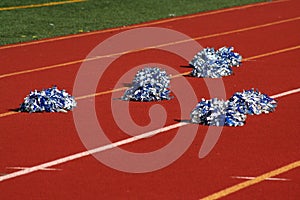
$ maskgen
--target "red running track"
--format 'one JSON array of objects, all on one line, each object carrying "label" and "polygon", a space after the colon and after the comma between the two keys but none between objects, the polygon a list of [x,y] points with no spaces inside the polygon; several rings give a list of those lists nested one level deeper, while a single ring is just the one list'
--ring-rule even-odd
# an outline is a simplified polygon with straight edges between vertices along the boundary
[{"label": "red running track", "polygon": [[[0,182],[0,199],[199,199],[244,181],[231,176],[258,176],[264,173],[299,160],[299,123],[297,117],[299,113],[299,93],[279,98],[278,109],[272,114],[248,117],[246,125],[238,128],[224,127],[219,141],[206,158],[199,159],[198,154],[208,127],[195,125],[183,126],[187,134],[191,127],[198,127],[197,135],[189,148],[178,160],[167,167],[151,173],[134,174],[121,172],[107,167],[91,156],[86,157],[55,166],[56,171],[39,171]],[[254,87],[270,95],[288,91],[299,87],[298,69],[299,45],[298,29],[299,25],[299,2],[295,0],[263,4],[216,13],[197,15],[157,24],[153,26],[170,28],[193,37],[204,36],[198,42],[203,46],[220,47],[226,45],[231,45],[246,58],[254,56],[262,56],[245,62],[242,67],[234,69],[235,75],[223,79],[228,97],[235,92]],[[0,113],[6,113],[17,107],[30,90],[47,88],[54,84],[64,88],[71,93],[80,62],[60,67],[15,75],[3,76],[12,73],[83,59],[97,44],[122,30],[112,30],[79,37],[73,37],[20,46],[8,46],[0,47],[0,59],[1,69],[0,82],[2,90]],[[0,117],[0,122],[2,129],[0,144],[0,173],[4,176],[18,170],[9,167],[30,167],[80,152],[86,150],[81,141],[75,128],[72,113],[64,114],[56,113],[30,114],[22,113]],[[188,64],[184,60],[174,55],[155,50],[147,50],[124,55],[111,65],[98,87],[98,91],[106,91],[112,89],[117,80],[132,67],[147,63],[163,63],[174,68],[181,73],[189,70],[179,66]],[[299,169],[296,168],[278,176],[289,181],[265,181],[230,194],[226,199],[297,199],[300,195],[300,180]],[[112,93],[97,96],[95,100],[97,113],[101,126],[112,141],[117,141],[129,137],[119,129],[112,119],[110,108]],[[149,138],[126,145],[121,148],[135,152],[147,152],[159,149],[171,141],[177,133],[176,129]],[[148,115],[148,109],[153,103],[130,103],[130,111],[137,124],[144,125],[150,122],[149,118],[139,117]],[[174,119],[180,119],[179,102],[175,100],[159,102],[168,112],[166,125],[174,124]],[[203,97],[210,98],[203,79],[187,78],[199,100]],[[172,85],[184,78],[172,79]],[[116,92],[112,96],[121,96],[123,92]],[[117,101],[118,106],[123,106],[125,102]],[[285,49],[282,54],[275,51]],[[88,98],[80,101],[88,101],[92,100]],[[189,105],[190,110],[196,105]],[[233,33],[223,34],[231,30]],[[286,50],[293,46],[294,50]]]}]

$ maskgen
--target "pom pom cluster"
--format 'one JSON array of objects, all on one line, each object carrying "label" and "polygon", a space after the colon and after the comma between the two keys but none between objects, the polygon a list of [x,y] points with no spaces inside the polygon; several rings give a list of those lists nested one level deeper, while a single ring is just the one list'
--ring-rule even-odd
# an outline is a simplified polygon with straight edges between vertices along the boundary
[{"label": "pom pom cluster", "polygon": [[232,47],[226,48],[228,47],[223,47],[217,50],[213,48],[205,48],[196,54],[193,59],[189,62],[189,65],[194,68],[193,69],[190,75],[195,77],[212,78],[218,78],[231,75],[233,72],[232,67],[235,66],[237,67],[240,66],[242,60],[242,56],[237,53],[233,52],[234,48]]},{"label": "pom pom cluster", "polygon": [[143,69],[138,71],[134,78],[132,82],[132,86],[126,90],[124,94],[121,99],[124,100],[129,101],[127,100],[136,101],[150,101],[169,100],[170,98],[170,90],[168,89],[170,82],[170,77],[167,73],[167,72],[159,68],[155,67],[151,68],[147,67]]},{"label": "pom pom cluster", "polygon": [[246,119],[246,115],[235,111],[234,108],[229,101],[226,101],[215,98],[208,100],[202,99],[202,101],[198,103],[196,107],[190,114],[192,123],[196,123],[213,126],[243,126]]},{"label": "pom pom cluster", "polygon": [[264,113],[268,113],[274,111],[277,105],[277,101],[265,94],[263,94],[256,90],[253,89],[242,92],[238,92],[233,95],[229,100],[231,102],[235,105],[236,105],[236,109],[240,112],[244,114],[257,115]]},{"label": "pom pom cluster", "polygon": [[19,111],[24,112],[31,112],[29,113],[36,112],[66,112],[73,109],[75,106],[76,108],[76,103],[75,99],[64,90],[60,90],[55,86],[51,87],[53,88],[47,88],[49,89],[39,91],[35,90],[36,91],[31,91],[29,95],[24,98],[24,102],[20,105],[20,107]]},{"label": "pom pom cluster", "polygon": [[206,125],[219,126],[242,126],[245,124],[246,116],[247,114],[254,115],[252,114],[260,115],[258,114],[273,112],[277,106],[277,102],[272,98],[265,94],[263,94],[256,90],[251,89],[242,92],[238,92],[233,95],[230,99],[226,101],[215,98],[208,100],[202,99],[193,110],[190,115],[192,123],[197,123]]}]

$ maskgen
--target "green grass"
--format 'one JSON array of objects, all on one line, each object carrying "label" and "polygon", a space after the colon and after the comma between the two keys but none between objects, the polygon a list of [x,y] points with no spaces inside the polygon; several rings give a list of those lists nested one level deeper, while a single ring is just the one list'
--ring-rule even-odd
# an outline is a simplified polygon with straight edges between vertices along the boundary
[{"label": "green grass", "polygon": [[[104,29],[129,25],[157,19],[168,18],[172,15],[178,16],[205,11],[259,2],[267,0],[87,0],[89,1],[79,3],[67,4],[48,7],[21,9],[6,11],[0,11],[0,19],[1,23],[0,36],[0,45],[9,44],[46,38],[65,35]],[[47,2],[64,1],[62,0],[54,0],[50,1],[44,0],[26,0],[22,1],[14,0],[1,0],[0,7],[5,7],[43,3]]]}]

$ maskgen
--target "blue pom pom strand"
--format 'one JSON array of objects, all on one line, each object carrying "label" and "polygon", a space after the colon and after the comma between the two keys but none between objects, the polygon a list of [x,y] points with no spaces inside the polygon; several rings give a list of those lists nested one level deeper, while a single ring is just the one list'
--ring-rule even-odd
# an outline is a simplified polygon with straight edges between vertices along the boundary
[{"label": "blue pom pom strand", "polygon": [[220,100],[216,98],[215,98],[208,100],[202,99],[193,110],[190,115],[192,123],[196,123],[205,125],[214,126],[243,126],[245,122],[246,118],[246,115],[235,111],[232,106],[228,101]]},{"label": "blue pom pom strand", "polygon": [[230,101],[226,101],[227,106],[226,111],[226,117],[225,126],[235,126],[233,127],[239,126],[243,126],[245,123],[247,117],[246,114],[239,112],[236,110],[236,106],[231,102]]},{"label": "blue pom pom strand", "polygon": [[217,52],[217,54],[220,60],[224,60],[224,62],[228,64],[231,68],[232,66],[236,67],[239,67],[241,65],[242,57],[241,55],[235,52],[233,52],[234,48],[232,47],[226,48],[228,47],[221,47]]},{"label": "blue pom pom strand", "polygon": [[151,68],[147,67],[143,69],[138,71],[134,78],[132,82],[132,86],[126,90],[124,94],[121,98],[123,100],[130,101],[152,101],[167,100],[171,99],[170,94],[170,90],[168,89],[170,82],[170,77],[165,70],[155,67]]},{"label": "blue pom pom strand", "polygon": [[64,90],[60,90],[55,86],[51,87],[53,88],[47,88],[49,89],[39,91],[35,90],[36,91],[31,91],[29,95],[24,98],[24,102],[20,105],[20,107],[19,111],[24,112],[31,112],[29,113],[36,112],[66,112],[73,109],[76,105],[77,104],[74,98],[70,95]]},{"label": "blue pom pom strand", "polygon": [[190,115],[192,124],[193,123],[197,123],[207,125],[213,125],[220,126],[224,125],[225,119],[225,115],[226,105],[225,101],[214,98],[215,99],[207,100],[203,99],[197,104],[196,108],[192,111]]},{"label": "blue pom pom strand", "polygon": [[253,114],[258,115],[264,113],[269,113],[274,111],[277,106],[277,101],[265,94],[260,93],[258,90],[251,89],[242,92],[238,92],[233,95],[229,100],[231,102],[236,105],[236,109],[240,112],[246,114],[255,115]]},{"label": "blue pom pom strand", "polygon": [[216,51],[214,48],[205,48],[196,54],[193,59],[189,62],[189,65],[193,67],[193,69],[191,73],[191,76],[197,77],[210,78],[218,78],[231,75],[233,73],[232,66],[240,66],[242,60],[242,56],[237,53],[233,52],[233,47],[223,47]]}]

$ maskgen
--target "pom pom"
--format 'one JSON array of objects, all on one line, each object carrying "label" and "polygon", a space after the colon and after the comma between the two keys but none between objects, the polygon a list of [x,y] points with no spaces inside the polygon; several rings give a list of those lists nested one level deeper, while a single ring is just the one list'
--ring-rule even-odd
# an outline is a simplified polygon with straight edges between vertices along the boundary
[{"label": "pom pom", "polygon": [[244,124],[246,119],[246,115],[235,111],[233,106],[228,101],[220,100],[216,98],[214,98],[210,100],[201,99],[203,100],[197,104],[196,108],[192,111],[190,115],[192,124],[193,123],[197,123],[212,126],[243,126]]},{"label": "pom pom", "polygon": [[206,125],[223,126],[242,126],[245,124],[246,116],[247,114],[254,115],[252,114],[260,115],[258,114],[273,112],[277,106],[277,101],[265,94],[263,94],[256,90],[252,89],[241,92],[236,92],[228,101],[220,100],[216,98],[209,100],[202,99],[202,101],[197,104],[196,108],[192,111],[190,115],[192,123],[197,123]]},{"label": "pom pom", "polygon": [[24,101],[21,105],[19,110],[22,112],[31,112],[29,113],[36,112],[66,112],[76,107],[76,102],[74,98],[75,97],[70,96],[65,90],[59,90],[56,86],[52,86],[54,87],[44,90],[40,91],[34,90],[36,91],[31,91],[29,95],[25,98],[24,97]]},{"label": "pom pom", "polygon": [[226,48],[228,47],[221,47],[217,52],[218,57],[219,55],[219,59],[224,60],[228,65],[232,67],[232,66],[239,67],[241,63],[242,59],[242,56],[235,52],[233,52],[234,48],[232,47]]},{"label": "pom pom", "polygon": [[233,52],[233,47],[223,47],[218,50],[216,52],[214,48],[205,48],[196,54],[193,59],[189,62],[189,65],[193,67],[193,69],[191,73],[192,76],[197,77],[218,78],[231,75],[233,72],[231,67],[234,66],[238,66],[241,64],[242,58],[238,53]]},{"label": "pom pom", "polygon": [[265,94],[260,93],[258,90],[251,89],[242,92],[238,92],[233,95],[229,100],[231,102],[235,105],[237,110],[240,112],[244,114],[248,114],[252,115],[254,114],[258,115],[262,113],[266,113],[273,112],[277,106],[277,101]]},{"label": "pom pom", "polygon": [[170,95],[170,90],[168,89],[170,81],[170,77],[166,72],[166,71],[160,69],[160,68],[155,67],[153,68],[145,68],[137,72],[132,82],[132,86],[128,89],[125,92],[121,99],[124,100],[129,101],[127,100],[136,101],[148,101],[169,100],[170,98],[169,93]]},{"label": "pom pom", "polygon": [[198,123],[206,125],[213,125],[220,126],[224,125],[225,119],[226,106],[226,102],[225,101],[214,98],[215,99],[207,100],[203,99],[198,103],[196,107],[191,113],[191,119],[192,123]]},{"label": "pom pom", "polygon": [[235,105],[231,102],[227,101],[226,115],[225,124],[223,125],[228,126],[242,126],[245,124],[246,116],[247,118],[246,114],[242,113],[237,111]]}]

